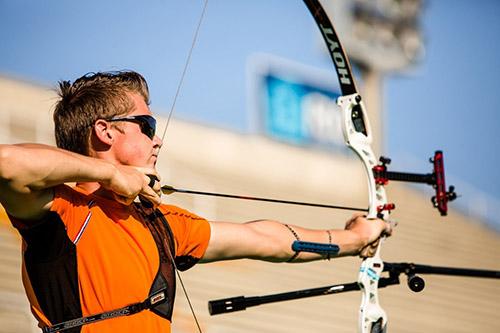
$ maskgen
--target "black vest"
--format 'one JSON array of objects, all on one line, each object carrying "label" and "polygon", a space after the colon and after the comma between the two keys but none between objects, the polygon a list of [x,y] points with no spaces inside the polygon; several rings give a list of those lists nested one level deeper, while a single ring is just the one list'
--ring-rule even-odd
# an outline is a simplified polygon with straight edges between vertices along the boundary
[{"label": "black vest", "polygon": [[[121,308],[90,316],[77,318],[58,323],[51,326],[42,328],[43,333],[54,333],[68,330],[68,332],[80,332],[81,326],[95,322],[117,317],[130,315],[145,310],[149,310],[165,319],[171,321],[175,296],[176,286],[175,243],[172,231],[165,217],[161,211],[146,207],[144,205],[136,204],[136,209],[143,218],[144,222],[150,231],[158,249],[160,262],[158,271],[154,279],[147,298],[144,301],[128,305]],[[195,264],[190,262],[188,266]],[[79,314],[81,317],[81,310]]]}]

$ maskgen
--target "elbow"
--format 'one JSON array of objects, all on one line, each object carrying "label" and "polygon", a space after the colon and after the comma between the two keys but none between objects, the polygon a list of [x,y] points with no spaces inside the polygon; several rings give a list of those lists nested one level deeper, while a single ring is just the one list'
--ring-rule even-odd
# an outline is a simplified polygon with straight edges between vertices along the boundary
[{"label": "elbow", "polygon": [[18,185],[21,184],[21,179],[26,178],[21,176],[26,174],[30,169],[25,166],[29,163],[33,165],[33,156],[26,156],[26,148],[21,145],[12,145],[0,144],[0,184],[10,184],[11,187],[14,182]]},{"label": "elbow", "polygon": [[293,240],[287,232],[283,232],[286,230],[281,222],[273,220],[258,220],[256,221],[248,222],[247,226],[252,229],[256,241],[254,258],[253,256],[252,259],[257,259],[272,262],[286,262],[294,253],[291,248],[291,243]]}]

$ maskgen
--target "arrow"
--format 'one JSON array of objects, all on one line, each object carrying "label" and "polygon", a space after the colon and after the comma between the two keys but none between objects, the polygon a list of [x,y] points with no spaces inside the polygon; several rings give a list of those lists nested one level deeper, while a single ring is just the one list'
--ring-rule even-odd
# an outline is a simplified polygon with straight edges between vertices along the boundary
[{"label": "arrow", "polygon": [[210,192],[199,191],[183,189],[175,188],[169,185],[164,185],[160,188],[163,194],[169,195],[175,192],[182,193],[201,195],[245,200],[259,201],[276,203],[296,205],[316,207],[322,208],[337,209],[368,212],[368,208],[362,208],[343,206],[336,205],[322,204],[303,202],[293,201],[280,199],[276,199],[257,197],[245,196],[229,194]]}]

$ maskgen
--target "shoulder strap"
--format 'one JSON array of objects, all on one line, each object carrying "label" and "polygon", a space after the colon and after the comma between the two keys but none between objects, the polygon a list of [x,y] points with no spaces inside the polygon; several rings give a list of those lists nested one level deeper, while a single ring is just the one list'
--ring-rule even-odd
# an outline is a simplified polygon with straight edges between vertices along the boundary
[{"label": "shoulder strap", "polygon": [[78,318],[55,324],[49,327],[42,328],[42,333],[55,333],[82,326],[88,324],[112,318],[131,315],[147,309],[151,309],[162,304],[166,301],[166,295],[164,291],[161,291],[156,294],[150,295],[145,301],[136,303],[117,309],[90,316]]},{"label": "shoulder strap", "polygon": [[150,296],[155,294],[163,290],[166,294],[166,301],[151,309],[152,312],[171,321],[176,288],[175,265],[175,241],[173,233],[166,218],[160,210],[156,210],[147,215],[145,219],[146,224],[150,230],[157,246],[160,258],[160,263],[159,268],[150,290]]}]

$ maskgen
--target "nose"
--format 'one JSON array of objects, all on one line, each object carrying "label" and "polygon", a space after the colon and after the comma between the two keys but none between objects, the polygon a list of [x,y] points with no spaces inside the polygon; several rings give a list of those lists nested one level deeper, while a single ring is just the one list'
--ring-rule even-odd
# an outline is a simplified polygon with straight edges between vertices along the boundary
[{"label": "nose", "polygon": [[158,147],[160,149],[162,147],[163,143],[162,139],[157,135],[156,134],[153,138],[154,147]]}]

